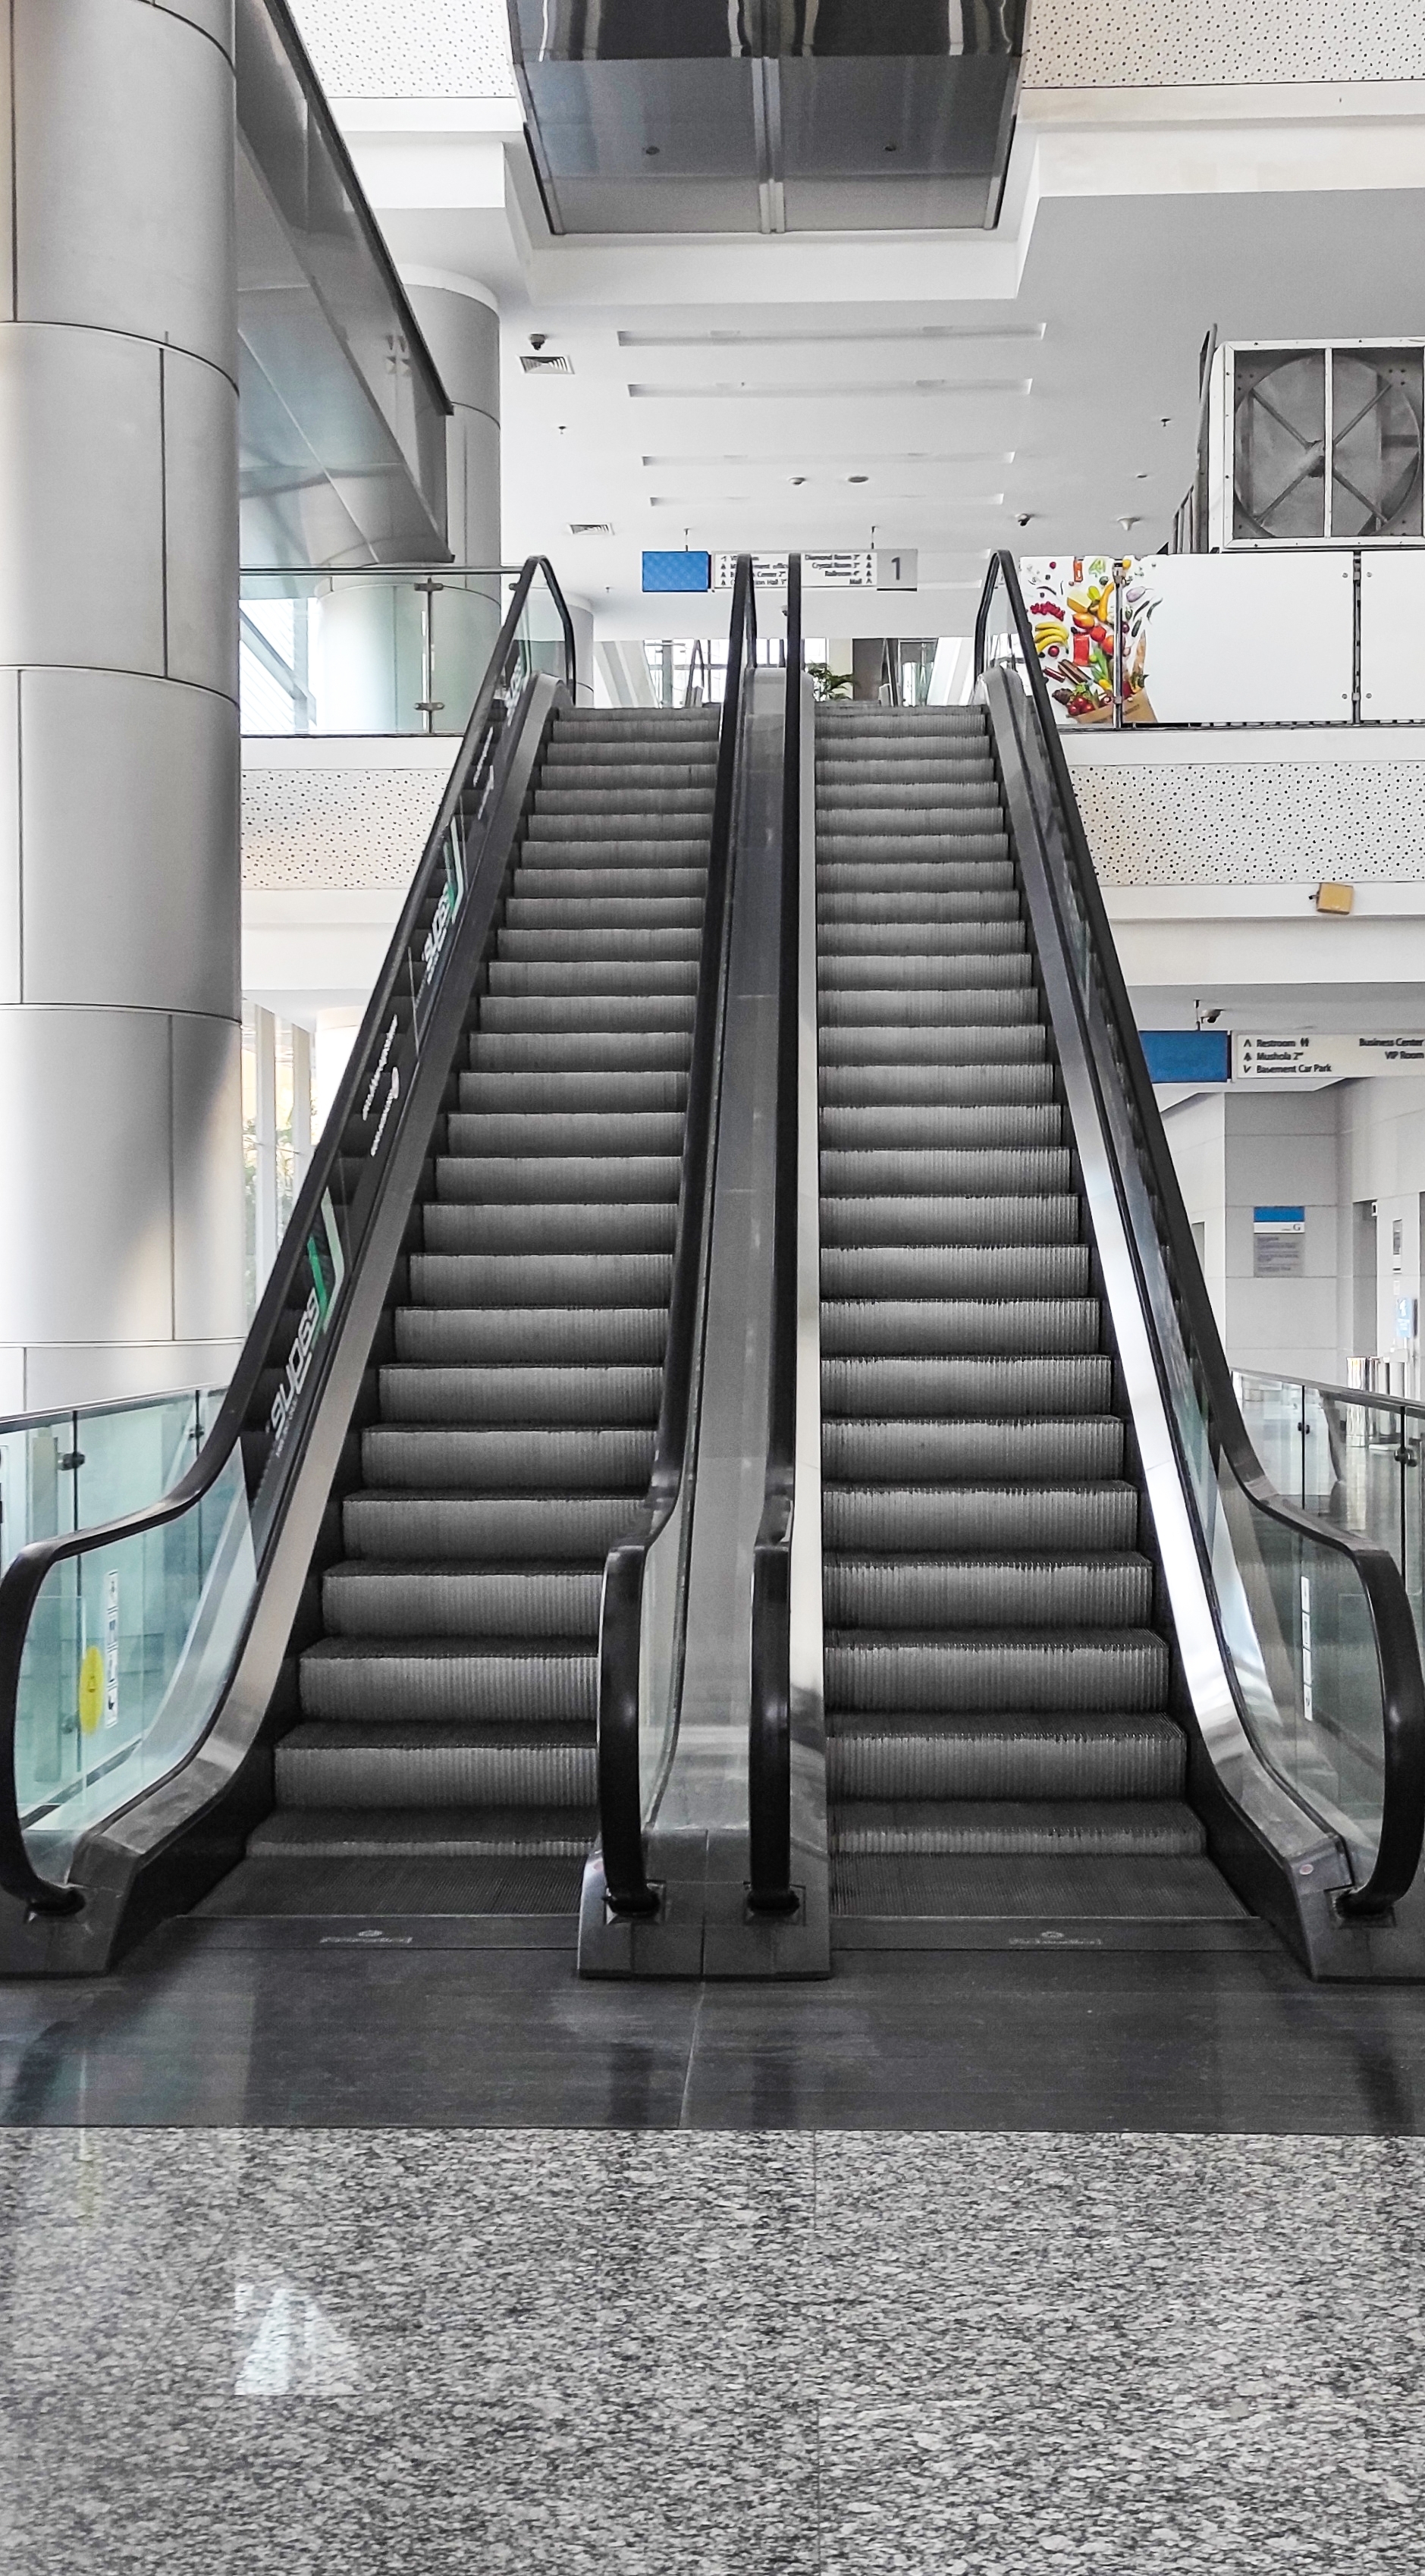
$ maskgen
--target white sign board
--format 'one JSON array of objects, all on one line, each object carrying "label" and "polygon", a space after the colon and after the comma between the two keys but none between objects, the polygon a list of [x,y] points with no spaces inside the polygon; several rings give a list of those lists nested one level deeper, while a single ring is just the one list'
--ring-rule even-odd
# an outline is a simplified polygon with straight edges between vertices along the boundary
[{"label": "white sign board", "polygon": [[1358,1035],[1336,1036],[1233,1033],[1231,1048],[1231,1072],[1233,1081],[1297,1076],[1314,1080],[1357,1079],[1372,1075],[1420,1074],[1425,1071],[1425,1035]]}]

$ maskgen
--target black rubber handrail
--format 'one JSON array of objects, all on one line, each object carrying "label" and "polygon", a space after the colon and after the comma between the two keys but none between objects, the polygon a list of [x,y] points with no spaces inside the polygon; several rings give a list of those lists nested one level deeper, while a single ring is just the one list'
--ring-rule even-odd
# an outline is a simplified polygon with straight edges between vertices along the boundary
[{"label": "black rubber handrail", "polygon": [[602,1591],[598,1659],[597,1782],[605,1892],[611,1911],[622,1916],[655,1915],[661,1899],[647,1876],[640,1729],[642,1597],[648,1553],[674,1511],[686,1472],[698,1333],[710,1240],[707,1197],[719,1078],[728,899],[744,686],[756,656],[756,621],[752,558],[740,556],[735,571],[684,1128],[684,1150],[660,1405],[649,1485],[635,1520],[607,1557]]},{"label": "black rubber handrail", "polygon": [[[1244,1423],[1206,1287],[1053,711],[1013,556],[1002,550],[991,561],[975,623],[976,680],[985,676],[988,628],[997,589],[1003,588],[1016,635],[1021,673],[1037,722],[1102,1002],[1111,1029],[1131,1122],[1156,1208],[1162,1257],[1206,1418],[1211,1454],[1222,1457],[1251,1506],[1294,1534],[1351,1561],[1362,1587],[1375,1644],[1383,1711],[1384,1779],[1380,1840],[1368,1880],[1337,1898],[1342,1911],[1367,1916],[1386,1913],[1413,1883],[1425,1838],[1425,1681],[1413,1616],[1403,1578],[1388,1551],[1362,1535],[1308,1515],[1277,1492],[1262,1467]],[[1180,1479],[1194,1525],[1200,1527],[1192,1475],[1168,1404]],[[1225,1668],[1249,1736],[1253,1730],[1241,1702],[1230,1655],[1224,1653]],[[1145,1318],[1154,1331],[1151,1301],[1144,1297]]]},{"label": "black rubber handrail", "polygon": [[798,1190],[802,660],[800,556],[789,557],[781,831],[772,1300],[764,1502],[753,1556],[749,1738],[749,1904],[754,1914],[790,1915],[799,1907],[791,1876],[791,1556],[796,1474],[798,1306]]},{"label": "black rubber handrail", "polygon": [[[80,1887],[47,1881],[31,1864],[19,1816],[15,1772],[15,1745],[21,1665],[30,1618],[45,1578],[61,1561],[162,1529],[212,1490],[238,1450],[250,1503],[263,1494],[262,1528],[257,1537],[255,1600],[275,1551],[335,1343],[326,1337],[312,1351],[289,1426],[278,1430],[264,1392],[289,1363],[292,1312],[307,1305],[312,1240],[330,1235],[324,1211],[334,1189],[347,1204],[341,1173],[347,1133],[372,1082],[372,1060],[384,1067],[396,1027],[409,1028],[415,1007],[409,966],[424,911],[447,878],[446,838],[483,765],[496,761],[506,710],[503,689],[518,670],[523,612],[535,580],[542,575],[556,604],[563,633],[566,682],[572,698],[578,681],[572,621],[550,564],[532,556],[522,569],[431,832],[415,873],[381,972],[215,1424],[187,1473],[158,1502],[81,1531],[31,1543],[18,1552],[0,1580],[0,1887],[36,1912],[73,1913],[84,1903]],[[351,1213],[360,1220],[342,1248],[348,1268],[355,1266],[376,1216],[405,1112],[394,1089],[384,1152],[363,1177],[364,1195]]]}]

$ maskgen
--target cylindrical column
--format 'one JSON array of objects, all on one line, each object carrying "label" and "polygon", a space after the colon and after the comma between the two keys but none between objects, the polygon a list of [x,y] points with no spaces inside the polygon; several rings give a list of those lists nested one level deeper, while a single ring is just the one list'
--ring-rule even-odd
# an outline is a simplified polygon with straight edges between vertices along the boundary
[{"label": "cylindrical column", "polygon": [[[418,270],[407,278],[407,292],[454,410],[447,424],[447,538],[456,564],[498,567],[501,562],[500,406],[500,326],[497,305],[488,290],[470,281],[439,281]],[[434,696],[441,704],[432,721],[437,732],[462,730],[503,620],[503,604],[498,582],[446,586],[430,596],[435,677]]]},{"label": "cylindrical column", "polygon": [[224,0],[15,0],[0,22],[1,150],[14,155],[0,197],[0,594],[0,1408],[49,1405],[222,1379],[242,1335],[237,644],[237,512],[232,10]]}]

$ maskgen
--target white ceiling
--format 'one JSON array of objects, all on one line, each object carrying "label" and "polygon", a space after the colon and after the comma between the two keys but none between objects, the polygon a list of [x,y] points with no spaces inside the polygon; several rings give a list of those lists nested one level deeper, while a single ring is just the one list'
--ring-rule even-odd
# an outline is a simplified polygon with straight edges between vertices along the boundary
[{"label": "white ceiling", "polygon": [[[1026,127],[1017,143],[1000,234],[654,244],[549,238],[509,112],[483,101],[458,111],[429,103],[342,109],[357,159],[399,261],[425,276],[474,277],[497,291],[505,328],[503,463],[506,558],[545,551],[609,636],[708,631],[711,603],[640,596],[640,554],[646,547],[793,548],[918,547],[921,591],[894,606],[897,632],[965,633],[990,549],[1089,551],[1159,546],[1191,473],[1197,426],[1197,359],[1203,336],[1407,335],[1425,331],[1425,191],[1378,184],[1399,166],[1399,134],[1329,133],[1331,186],[1303,186],[1317,164],[1299,123],[1287,182],[1254,190],[1249,135],[1237,128],[1217,158],[1175,159],[1159,193],[1112,194],[1126,176],[1152,188],[1143,133],[1098,132],[1094,153],[1056,127],[1048,160]],[[829,633],[884,632],[891,610],[873,594],[842,593],[823,612]],[[528,378],[518,364],[533,332],[572,363],[570,377]],[[611,536],[571,536],[576,521],[609,521]]]}]

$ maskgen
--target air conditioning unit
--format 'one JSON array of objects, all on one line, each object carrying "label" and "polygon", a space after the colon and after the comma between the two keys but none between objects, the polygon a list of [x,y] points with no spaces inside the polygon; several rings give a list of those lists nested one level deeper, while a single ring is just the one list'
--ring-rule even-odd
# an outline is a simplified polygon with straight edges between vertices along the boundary
[{"label": "air conditioning unit", "polygon": [[1425,540],[1425,340],[1254,343],[1225,343],[1213,355],[1207,391],[1207,545],[1210,550],[1335,545],[1352,547]]}]

